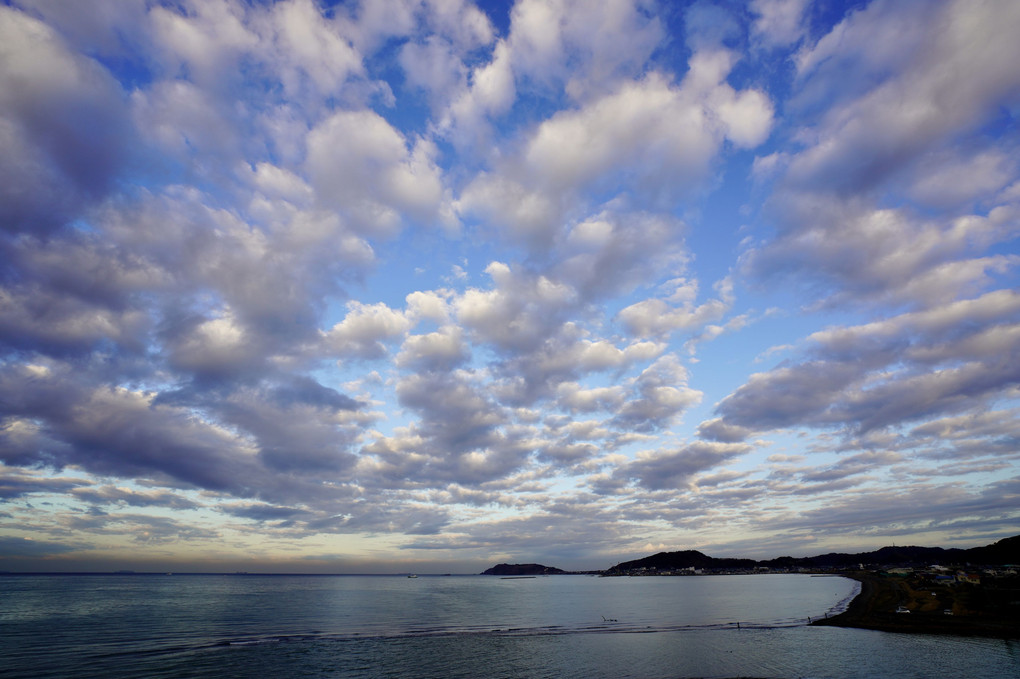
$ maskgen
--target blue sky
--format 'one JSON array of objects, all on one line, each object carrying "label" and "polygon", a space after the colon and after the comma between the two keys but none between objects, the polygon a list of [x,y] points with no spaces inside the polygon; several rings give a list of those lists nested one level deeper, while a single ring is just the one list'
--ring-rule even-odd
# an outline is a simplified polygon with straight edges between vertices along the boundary
[{"label": "blue sky", "polygon": [[475,572],[502,560],[596,569],[661,550],[697,549],[716,556],[799,556],[907,543],[970,547],[1020,533],[1020,306],[1019,3],[1009,2],[752,0],[745,2],[375,0],[351,3],[206,1],[24,0],[0,9],[0,569],[274,570],[308,572]]}]

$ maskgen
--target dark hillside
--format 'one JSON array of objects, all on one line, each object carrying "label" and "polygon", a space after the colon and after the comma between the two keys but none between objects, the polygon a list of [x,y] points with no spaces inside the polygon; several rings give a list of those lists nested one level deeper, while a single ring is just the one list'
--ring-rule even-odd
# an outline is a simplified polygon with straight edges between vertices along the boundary
[{"label": "dark hillside", "polygon": [[772,570],[815,569],[853,569],[862,568],[922,567],[936,564],[964,566],[1020,564],[1020,536],[1014,536],[986,546],[967,549],[908,546],[887,546],[874,551],[854,554],[833,553],[801,558],[786,556],[760,561],[738,558],[713,558],[695,550],[658,553],[647,557],[618,564],[609,569],[605,574],[618,574],[634,571],[679,571],[692,568],[708,571],[752,570],[756,568],[766,568]]}]

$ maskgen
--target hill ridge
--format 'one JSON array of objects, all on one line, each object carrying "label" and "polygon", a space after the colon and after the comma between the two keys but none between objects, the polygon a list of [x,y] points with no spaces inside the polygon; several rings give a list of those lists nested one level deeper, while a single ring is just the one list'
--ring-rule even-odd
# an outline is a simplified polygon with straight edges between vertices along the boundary
[{"label": "hill ridge", "polygon": [[906,546],[886,546],[873,551],[850,554],[835,552],[809,557],[795,557],[785,556],[764,560],[757,560],[746,558],[718,558],[709,556],[697,550],[686,550],[671,552],[661,552],[645,557],[620,563],[608,569],[605,573],[615,573],[638,570],[682,570],[686,569],[715,570],[753,569],[757,568],[780,569],[802,568],[815,569],[855,567],[859,564],[877,566],[949,564],[994,565],[1020,564],[1020,535],[1002,539],[989,545],[967,549],[953,548]]}]

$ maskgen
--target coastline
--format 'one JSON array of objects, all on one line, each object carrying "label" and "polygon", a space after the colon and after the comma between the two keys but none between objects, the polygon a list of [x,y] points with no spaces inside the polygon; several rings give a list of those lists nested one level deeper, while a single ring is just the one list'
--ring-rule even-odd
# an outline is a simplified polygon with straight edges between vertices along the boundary
[{"label": "coastline", "polygon": [[861,583],[861,590],[844,612],[834,616],[812,621],[812,626],[834,626],[900,633],[950,635],[1011,639],[1020,639],[1020,626],[1017,621],[999,617],[971,615],[945,615],[940,612],[897,613],[896,609],[904,600],[907,589],[901,580],[862,571],[843,575]]}]

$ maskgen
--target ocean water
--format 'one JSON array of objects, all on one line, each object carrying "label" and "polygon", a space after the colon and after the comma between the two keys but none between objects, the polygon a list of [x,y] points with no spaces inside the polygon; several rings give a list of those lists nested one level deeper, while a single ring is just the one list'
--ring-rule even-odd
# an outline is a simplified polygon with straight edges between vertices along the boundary
[{"label": "ocean water", "polygon": [[565,678],[802,677],[858,678],[977,677],[1020,677],[1020,642],[898,634],[807,626],[808,619],[841,611],[858,590],[858,584],[848,579],[800,575],[616,578],[565,576],[513,579],[482,576],[279,576],[233,575],[0,575],[0,676],[12,678],[247,677],[443,677]]}]

